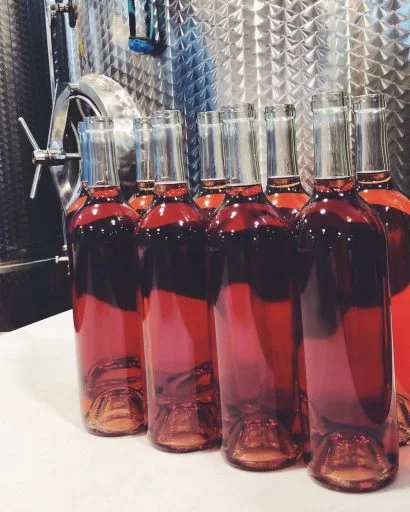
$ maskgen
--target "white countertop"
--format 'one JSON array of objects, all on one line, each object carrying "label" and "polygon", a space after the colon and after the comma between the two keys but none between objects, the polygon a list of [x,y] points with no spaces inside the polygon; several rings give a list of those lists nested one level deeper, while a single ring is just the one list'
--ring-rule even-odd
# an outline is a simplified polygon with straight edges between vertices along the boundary
[{"label": "white countertop", "polygon": [[267,473],[254,473],[237,470],[227,465],[217,451],[180,455],[163,453],[151,447],[144,436],[117,438],[101,438],[87,434],[82,427],[79,411],[74,341],[71,312],[68,312],[0,337],[0,512],[81,512],[86,511],[111,512],[249,512],[270,511],[320,512],[357,511],[376,512],[407,511],[410,505],[410,448],[400,449],[401,465],[397,480],[387,488],[370,494],[354,495],[329,491],[312,482],[301,465],[283,471]]}]

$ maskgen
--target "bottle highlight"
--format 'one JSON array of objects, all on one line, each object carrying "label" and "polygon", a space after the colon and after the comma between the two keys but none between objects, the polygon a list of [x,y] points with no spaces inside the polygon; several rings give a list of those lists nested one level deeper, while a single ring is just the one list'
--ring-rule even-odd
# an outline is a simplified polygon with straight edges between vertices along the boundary
[{"label": "bottle highlight", "polygon": [[333,489],[357,492],[370,491],[386,485],[395,477],[398,467],[398,437],[393,372],[386,234],[380,221],[370,206],[360,198],[351,166],[349,140],[349,98],[344,92],[334,91],[316,94],[313,98],[312,107],[314,118],[315,163],[314,168],[314,194],[307,206],[296,217],[294,232],[297,250],[297,263],[303,333],[298,355],[302,422],[304,442],[304,458],[309,474],[317,481]]},{"label": "bottle highlight", "polygon": [[262,190],[254,125],[255,117],[253,104],[226,107],[223,111],[228,173],[227,195],[223,204],[214,215],[209,225],[208,234],[211,268],[211,285],[209,300],[214,314],[219,373],[220,394],[222,413],[222,453],[227,462],[239,468],[257,471],[281,469],[295,463],[299,456],[299,420],[297,402],[297,379],[295,370],[296,302],[293,274],[293,246],[290,233],[283,218],[267,199]]},{"label": "bottle highlight", "polygon": [[76,335],[82,414],[85,426],[90,433],[105,436],[115,436],[132,434],[146,430],[145,409],[145,382],[141,322],[136,302],[138,281],[134,234],[138,216],[122,198],[117,174],[112,120],[103,118],[87,118],[85,132],[88,155],[83,155],[83,170],[88,181],[87,199],[84,205],[72,218],[68,227],[68,235],[74,322]]},{"label": "bottle highlight", "polygon": [[216,382],[212,358],[211,324],[206,298],[207,292],[207,278],[205,240],[206,216],[190,197],[183,164],[181,114],[177,111],[163,111],[155,113],[152,119],[155,169],[155,196],[149,211],[142,217],[137,230],[137,238],[141,279],[141,300],[143,308],[143,327],[147,366],[147,387],[149,427],[148,434],[153,445],[163,450],[180,453],[208,449],[220,443],[219,413],[216,398]]},{"label": "bottle highlight", "polygon": [[359,194],[374,207],[382,221],[387,232],[389,255],[389,271],[391,294],[392,326],[393,334],[399,434],[400,445],[410,444],[410,348],[407,317],[410,310],[410,233],[409,228],[410,200],[395,189],[391,175],[387,141],[386,118],[386,102],[383,94],[375,94],[355,97],[353,103],[356,144],[356,166]]}]

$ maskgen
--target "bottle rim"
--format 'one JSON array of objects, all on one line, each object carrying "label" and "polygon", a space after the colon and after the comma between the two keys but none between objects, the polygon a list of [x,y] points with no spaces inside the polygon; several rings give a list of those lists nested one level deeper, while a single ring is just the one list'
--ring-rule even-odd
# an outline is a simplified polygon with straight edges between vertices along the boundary
[{"label": "bottle rim", "polygon": [[296,114],[295,104],[274,104],[265,107],[265,120],[268,120],[272,118],[276,118],[285,117],[294,118]]},{"label": "bottle rim", "polygon": [[222,124],[222,112],[220,111],[208,111],[204,112],[199,112],[197,116],[197,122],[198,126],[203,125],[217,125]]},{"label": "bottle rim", "polygon": [[182,120],[182,116],[181,111],[177,110],[162,110],[154,112],[151,118],[151,122],[152,126],[171,125],[177,125],[181,124]]},{"label": "bottle rim", "polygon": [[91,117],[86,117],[83,121],[85,130],[98,130],[96,129],[104,130],[108,130],[113,129],[114,125],[113,118],[109,117],[97,116],[93,116]]},{"label": "bottle rim", "polygon": [[151,129],[152,128],[151,123],[151,119],[148,117],[140,117],[134,119],[133,124],[134,131],[138,131],[145,128]]},{"label": "bottle rim", "polygon": [[320,110],[346,109],[350,108],[350,97],[345,91],[341,90],[334,90],[330,91],[326,91],[318,92],[312,96],[311,107],[313,112]]},{"label": "bottle rim", "polygon": [[224,123],[226,122],[243,119],[244,120],[250,118],[255,120],[255,109],[254,104],[250,103],[240,103],[238,104],[228,105],[221,108]]},{"label": "bottle rim", "polygon": [[386,108],[386,99],[384,93],[373,93],[375,94],[360,95],[352,98],[352,107],[354,112],[363,111],[381,110]]}]

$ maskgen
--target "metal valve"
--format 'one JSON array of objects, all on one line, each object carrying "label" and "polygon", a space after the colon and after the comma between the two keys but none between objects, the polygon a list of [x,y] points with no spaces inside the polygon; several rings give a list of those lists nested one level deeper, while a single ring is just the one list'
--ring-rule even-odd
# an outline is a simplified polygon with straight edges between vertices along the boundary
[{"label": "metal valve", "polygon": [[45,150],[40,149],[38,144],[23,117],[19,117],[18,120],[25,132],[29,141],[33,148],[33,158],[32,160],[36,167],[33,181],[29,198],[34,199],[37,194],[38,184],[41,177],[42,169],[44,164],[48,166],[61,165],[67,160],[80,160],[82,156],[78,153],[67,153],[62,149],[57,149],[49,148]]},{"label": "metal valve", "polygon": [[58,14],[68,14],[69,18],[69,24],[71,28],[75,28],[77,20],[78,15],[77,8],[77,0],[68,0],[67,3],[51,1],[49,4],[50,20],[52,26],[55,22]]}]

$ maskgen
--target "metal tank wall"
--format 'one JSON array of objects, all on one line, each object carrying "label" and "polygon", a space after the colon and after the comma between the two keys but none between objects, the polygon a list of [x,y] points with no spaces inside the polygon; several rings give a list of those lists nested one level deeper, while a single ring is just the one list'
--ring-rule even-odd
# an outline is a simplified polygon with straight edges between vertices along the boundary
[{"label": "metal tank wall", "polygon": [[[387,95],[390,112],[388,116],[390,148],[393,170],[403,191],[410,195],[410,62],[410,0],[316,0],[171,0],[167,3],[170,46],[160,58],[135,54],[128,49],[128,0],[79,0],[79,18],[76,30],[68,28],[70,72],[73,80],[89,72],[106,74],[119,81],[134,97],[139,107],[147,114],[158,108],[180,108],[185,115],[189,137],[188,153],[191,179],[194,185],[198,178],[198,152],[194,125],[197,111],[215,109],[227,103],[248,101],[255,103],[262,119],[264,106],[276,102],[295,102],[297,110],[297,131],[300,169],[304,174],[312,169],[312,139],[310,97],[317,90],[342,88],[355,95],[380,91]],[[264,124],[260,121],[262,171],[265,163]]]},{"label": "metal tank wall", "polygon": [[29,200],[29,196],[34,170],[31,160],[32,150],[18,124],[17,117],[24,116],[40,144],[44,147],[47,136],[51,106],[51,96],[43,0],[0,0],[0,332],[14,329],[70,308],[69,288],[66,265],[56,265],[54,258],[59,254],[63,241],[60,205],[50,177],[45,171],[40,187],[38,198],[34,201]]}]

